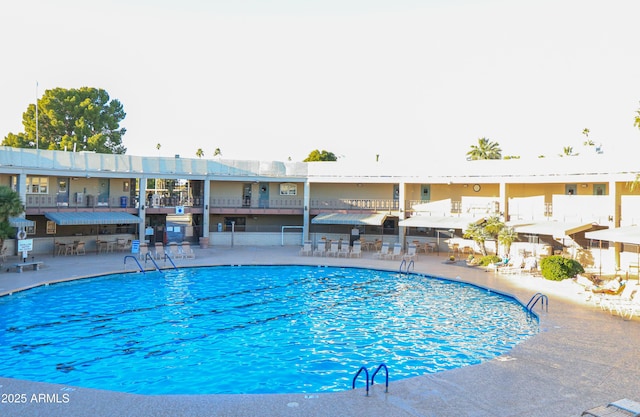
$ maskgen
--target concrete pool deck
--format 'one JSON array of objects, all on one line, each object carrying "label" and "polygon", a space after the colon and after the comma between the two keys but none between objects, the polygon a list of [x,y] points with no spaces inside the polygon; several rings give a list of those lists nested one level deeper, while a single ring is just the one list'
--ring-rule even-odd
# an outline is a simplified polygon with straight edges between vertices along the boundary
[{"label": "concrete pool deck", "polygon": [[[540,318],[540,334],[517,346],[506,354],[481,364],[418,377],[395,381],[391,368],[389,393],[385,393],[381,378],[372,388],[369,397],[365,396],[364,382],[360,379],[356,390],[334,393],[258,395],[191,395],[145,396],[26,381],[0,377],[0,416],[248,416],[368,416],[579,416],[583,410],[624,398],[640,401],[640,319],[624,320],[585,302],[573,284],[552,282],[524,275],[502,275],[458,264],[452,265],[445,262],[446,256],[422,255],[415,263],[415,272],[462,280],[511,294],[526,304],[534,293],[541,292],[549,297],[548,312],[542,310],[539,305],[534,309]],[[177,266],[277,264],[339,265],[376,268],[397,271],[401,261],[377,260],[365,251],[363,258],[325,258],[298,256],[299,247],[217,247],[202,249],[195,246],[196,260],[176,260]],[[22,273],[6,272],[6,267],[16,261],[7,261],[0,275],[0,295],[43,283],[107,273],[124,271],[124,253],[79,256],[35,256],[45,265],[38,271],[27,269]],[[129,259],[125,269],[132,271],[138,267]],[[123,372],[136,372],[124,365]]]}]

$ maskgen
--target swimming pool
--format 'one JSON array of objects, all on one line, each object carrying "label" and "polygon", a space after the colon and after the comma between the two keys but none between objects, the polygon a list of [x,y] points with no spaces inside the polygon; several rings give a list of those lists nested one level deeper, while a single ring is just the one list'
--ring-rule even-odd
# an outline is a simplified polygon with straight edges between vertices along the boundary
[{"label": "swimming pool", "polygon": [[338,391],[351,388],[351,380],[361,365],[372,369],[384,361],[393,380],[479,363],[511,350],[513,346],[537,333],[539,323],[521,305],[508,297],[474,286],[425,276],[355,268],[293,266],[197,267],[144,274],[132,273],[105,276],[42,287],[0,298],[0,376],[143,394],[267,393]]}]

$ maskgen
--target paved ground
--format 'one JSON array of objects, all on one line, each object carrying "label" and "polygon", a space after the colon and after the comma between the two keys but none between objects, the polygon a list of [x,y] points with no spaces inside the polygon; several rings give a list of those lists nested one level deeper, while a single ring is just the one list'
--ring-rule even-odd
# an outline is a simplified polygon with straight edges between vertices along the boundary
[{"label": "paved ground", "polygon": [[[473,268],[444,263],[445,256],[420,256],[415,271],[451,278],[457,278],[512,294],[525,304],[536,292],[541,291],[549,297],[549,312],[536,310],[540,317],[541,333],[502,356],[482,364],[426,376],[390,382],[390,393],[384,393],[384,386],[376,384],[368,398],[364,394],[364,389],[328,394],[143,396],[0,378],[0,416],[306,416],[532,416],[578,416],[586,409],[623,398],[640,400],[640,320],[624,320],[585,303],[572,284],[551,282],[527,276],[503,276]],[[196,246],[196,260],[177,260],[179,266],[226,264],[309,264],[361,266],[397,270],[400,262],[375,260],[367,252],[362,259],[344,259],[301,257],[296,247],[220,247],[201,249]],[[122,272],[125,267],[123,254],[87,254],[86,256],[36,257],[46,264],[40,271],[25,270],[22,274],[3,271],[0,275],[0,295],[45,282],[109,272]],[[25,403],[11,403],[14,394],[24,394]],[[128,259],[126,270],[138,268]]]}]

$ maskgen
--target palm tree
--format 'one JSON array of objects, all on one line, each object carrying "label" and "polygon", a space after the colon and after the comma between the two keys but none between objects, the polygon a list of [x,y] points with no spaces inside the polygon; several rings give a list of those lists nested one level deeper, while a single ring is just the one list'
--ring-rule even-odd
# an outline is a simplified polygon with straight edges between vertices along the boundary
[{"label": "palm tree", "polygon": [[574,148],[570,146],[566,146],[564,147],[563,148],[563,153],[559,155],[562,156],[576,156],[579,154],[574,153],[573,149]]},{"label": "palm tree", "polygon": [[213,155],[214,157],[218,156],[222,156],[222,152],[221,152],[220,148],[216,148],[214,151],[214,155]]},{"label": "palm tree", "polygon": [[485,244],[486,240],[490,239],[489,235],[485,229],[483,224],[475,223],[470,223],[467,228],[464,232],[463,237],[469,239],[469,238],[473,240],[477,243],[482,255],[486,257],[487,253]]},{"label": "palm tree", "polygon": [[202,158],[203,154],[204,156],[204,151],[200,148],[198,148],[196,152],[196,156],[199,158]]},{"label": "palm tree", "polygon": [[10,225],[9,218],[15,216],[17,216],[24,212],[24,206],[21,201],[19,194],[11,189],[10,187],[4,186],[0,186],[0,251],[4,246],[4,240],[14,235],[16,230]]},{"label": "palm tree", "polygon": [[483,137],[483,138],[478,139],[478,145],[472,145],[470,151],[466,154],[468,160],[477,160],[498,159],[502,159],[501,150],[497,142],[492,142],[488,139]]},{"label": "palm tree", "polygon": [[161,144],[159,143],[156,144],[156,148],[158,151],[158,155],[160,155]]},{"label": "palm tree", "polygon": [[509,256],[512,243],[517,240],[518,235],[514,228],[505,226],[498,234],[498,242],[504,246],[505,250],[505,255]]}]

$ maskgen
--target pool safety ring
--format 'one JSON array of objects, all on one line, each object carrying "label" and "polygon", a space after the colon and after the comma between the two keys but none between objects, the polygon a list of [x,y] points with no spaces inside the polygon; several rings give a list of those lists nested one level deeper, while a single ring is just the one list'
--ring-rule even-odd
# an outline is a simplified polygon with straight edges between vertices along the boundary
[{"label": "pool safety ring", "polygon": [[19,241],[20,240],[26,239],[27,235],[26,231],[22,230],[19,230],[16,235],[16,237]]}]

